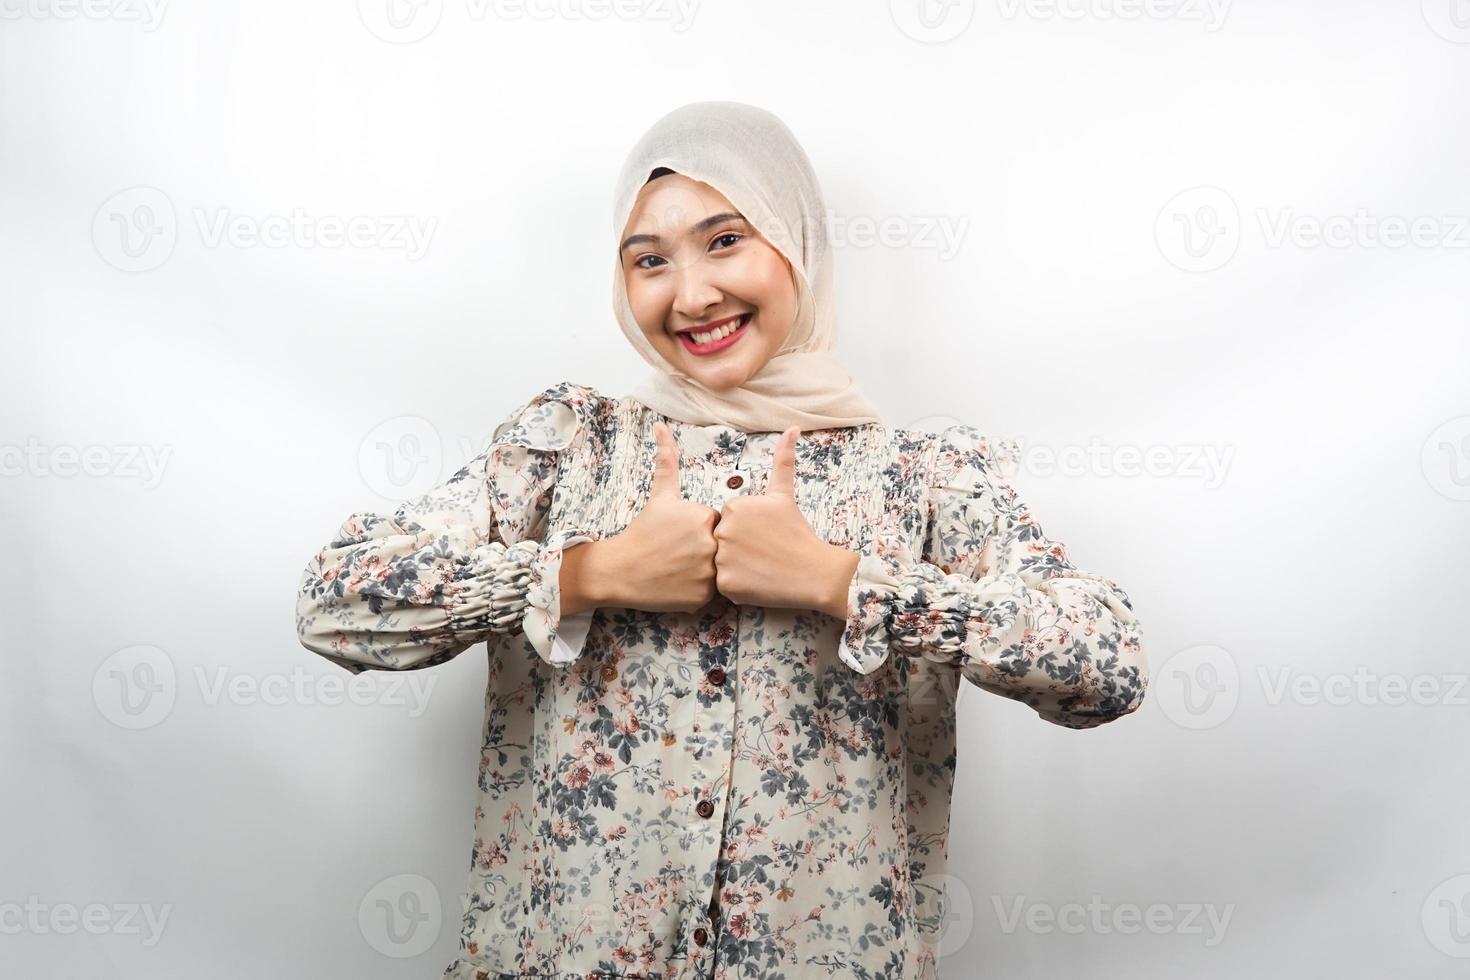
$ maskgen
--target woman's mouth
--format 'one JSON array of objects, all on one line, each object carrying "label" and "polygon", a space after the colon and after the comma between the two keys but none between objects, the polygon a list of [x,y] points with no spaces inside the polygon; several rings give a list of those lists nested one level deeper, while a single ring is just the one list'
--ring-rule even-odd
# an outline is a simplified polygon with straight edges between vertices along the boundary
[{"label": "woman's mouth", "polygon": [[713,330],[681,332],[677,335],[687,350],[697,355],[706,355],[718,352],[734,344],[743,334],[746,327],[752,318],[752,314],[748,313],[717,326]]}]

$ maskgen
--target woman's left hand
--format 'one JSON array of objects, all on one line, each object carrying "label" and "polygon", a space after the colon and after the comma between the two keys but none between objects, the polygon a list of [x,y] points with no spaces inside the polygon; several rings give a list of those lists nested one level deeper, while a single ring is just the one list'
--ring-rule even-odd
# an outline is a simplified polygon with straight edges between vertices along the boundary
[{"label": "woman's left hand", "polygon": [[716,589],[733,603],[825,611],[839,619],[846,619],[847,587],[859,561],[857,553],[821,540],[798,508],[794,493],[795,444],[801,429],[794,426],[785,430],[776,445],[767,489],[763,495],[736,496],[725,501],[713,533],[716,540]]}]

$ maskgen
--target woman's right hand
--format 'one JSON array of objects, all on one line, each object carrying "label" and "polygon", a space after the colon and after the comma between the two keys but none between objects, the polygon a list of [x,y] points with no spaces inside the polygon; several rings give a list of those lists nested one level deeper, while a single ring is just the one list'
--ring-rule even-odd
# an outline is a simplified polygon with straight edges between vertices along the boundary
[{"label": "woman's right hand", "polygon": [[575,546],[564,554],[563,589],[568,587],[565,562],[584,549],[575,568],[576,591],[588,597],[585,601],[574,597],[570,605],[576,609],[610,606],[656,612],[686,612],[698,610],[717,596],[714,529],[720,516],[717,510],[682,498],[678,471],[678,448],[672,432],[663,421],[653,425],[657,446],[654,474],[647,503],[623,531],[611,537]]}]

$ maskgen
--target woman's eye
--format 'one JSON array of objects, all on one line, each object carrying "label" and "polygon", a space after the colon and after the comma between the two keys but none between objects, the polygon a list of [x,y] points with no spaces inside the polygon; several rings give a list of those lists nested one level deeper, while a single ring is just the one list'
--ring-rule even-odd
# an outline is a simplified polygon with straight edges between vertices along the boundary
[{"label": "woman's eye", "polygon": [[663,261],[661,257],[654,255],[645,255],[640,257],[633,263],[635,267],[646,269],[652,268],[651,266],[642,264],[647,260]]},{"label": "woman's eye", "polygon": [[722,234],[715,239],[714,242],[718,243],[727,239],[735,239],[727,247],[732,247],[735,242],[743,238],[743,235],[731,232]]}]

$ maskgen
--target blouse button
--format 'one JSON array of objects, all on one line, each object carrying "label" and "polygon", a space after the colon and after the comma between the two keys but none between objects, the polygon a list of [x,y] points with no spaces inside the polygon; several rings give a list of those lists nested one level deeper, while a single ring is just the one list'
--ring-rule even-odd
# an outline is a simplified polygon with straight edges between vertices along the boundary
[{"label": "blouse button", "polygon": [[736,474],[731,476],[727,479],[726,484],[728,487],[733,489],[738,488],[743,484],[743,476]]},{"label": "blouse button", "polygon": [[706,676],[708,680],[712,685],[717,687],[723,685],[726,680],[726,673],[721,667],[715,667],[708,671]]},{"label": "blouse button", "polygon": [[616,668],[610,664],[604,664],[601,669],[601,675],[604,680],[610,682],[617,678],[618,673]]},{"label": "blouse button", "polygon": [[706,945],[708,941],[708,931],[702,926],[694,929],[693,937],[696,944],[702,947]]},{"label": "blouse button", "polygon": [[946,574],[951,574],[951,569],[949,565],[941,565],[941,570]]},{"label": "blouse button", "polygon": [[704,818],[708,818],[714,813],[714,805],[710,800],[706,799],[699,801],[696,808],[698,815]]}]

